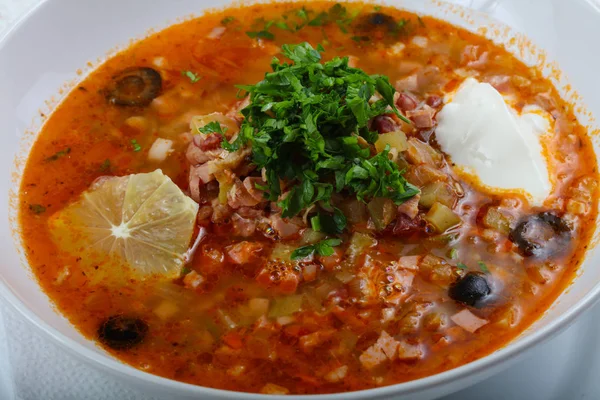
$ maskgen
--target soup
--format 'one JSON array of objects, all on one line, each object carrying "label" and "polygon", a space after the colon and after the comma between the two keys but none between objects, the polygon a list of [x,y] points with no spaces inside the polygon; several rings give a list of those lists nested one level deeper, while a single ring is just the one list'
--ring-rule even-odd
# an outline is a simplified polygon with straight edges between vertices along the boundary
[{"label": "soup", "polygon": [[490,41],[439,20],[373,4],[312,2],[263,4],[210,13],[158,32],[117,54],[80,82],[49,117],[32,149],[22,179],[20,221],[29,262],[42,288],[77,329],[122,361],[150,373],[206,387],[271,394],[307,394],[352,391],[410,381],[454,368],[489,354],[509,342],[536,320],[571,282],[593,234],[597,209],[596,158],[586,131],[577,121],[571,108],[536,68],[529,68]]}]

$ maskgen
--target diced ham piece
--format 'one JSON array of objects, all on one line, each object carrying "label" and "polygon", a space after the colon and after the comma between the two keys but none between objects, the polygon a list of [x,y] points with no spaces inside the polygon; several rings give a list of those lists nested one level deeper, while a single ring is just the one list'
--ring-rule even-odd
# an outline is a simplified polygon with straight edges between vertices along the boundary
[{"label": "diced ham piece", "polygon": [[226,253],[231,262],[240,265],[245,264],[250,262],[257,257],[258,254],[262,251],[263,247],[261,243],[244,241],[226,247]]},{"label": "diced ham piece", "polygon": [[476,45],[466,45],[461,56],[461,60],[462,64],[466,64],[466,66],[470,68],[477,69],[484,67],[487,63],[489,58],[489,52],[485,51],[482,52],[480,46]]},{"label": "diced ham piece", "polygon": [[393,234],[397,236],[409,236],[414,234],[419,233],[425,232],[426,226],[420,218],[416,218],[412,219],[404,214],[400,213],[397,216],[396,223],[392,230]]},{"label": "diced ham piece", "polygon": [[297,235],[302,227],[301,224],[301,220],[297,218],[289,219],[283,219],[279,214],[275,214],[270,217],[271,226],[277,233],[279,237],[283,239],[290,238]]},{"label": "diced ham piece", "polygon": [[324,331],[319,331],[309,334],[300,337],[299,341],[300,345],[304,351],[309,351],[316,347],[321,345],[328,341],[335,335],[336,331],[334,330],[322,330]]},{"label": "diced ham piece", "polygon": [[428,129],[434,127],[434,117],[436,110],[425,104],[421,108],[411,111],[407,111],[407,117],[410,118],[418,129]]},{"label": "diced ham piece", "polygon": [[398,359],[405,361],[414,361],[423,358],[423,352],[421,348],[418,344],[411,344],[401,339],[398,346]]},{"label": "diced ham piece", "polygon": [[396,82],[394,86],[397,91],[409,91],[414,92],[415,90],[416,92],[419,87],[418,79],[417,74],[413,74],[397,81]]},{"label": "diced ham piece", "polygon": [[191,165],[196,165],[203,164],[209,161],[221,158],[225,151],[225,150],[213,144],[209,146],[205,146],[205,143],[208,139],[209,143],[214,142],[213,135],[194,135],[192,142],[188,146],[186,153],[186,158]]},{"label": "diced ham piece", "polygon": [[261,394],[276,395],[286,395],[290,393],[290,391],[286,388],[275,384],[269,383],[264,386],[263,387],[260,391]]},{"label": "diced ham piece", "polygon": [[231,216],[232,228],[232,232],[235,236],[248,237],[252,236],[256,230],[257,224],[257,220],[253,219],[244,218],[237,213],[235,213]]},{"label": "diced ham piece", "polygon": [[336,383],[341,381],[346,377],[348,370],[348,366],[344,365],[331,371],[327,373],[324,377],[325,380],[331,383]]},{"label": "diced ham piece", "polygon": [[260,202],[265,201],[264,194],[263,190],[257,188],[257,185],[262,186],[266,186],[266,182],[262,178],[258,177],[246,177],[243,182],[244,186],[247,191],[256,201]]},{"label": "diced ham piece", "polygon": [[469,332],[474,333],[483,326],[489,323],[489,321],[480,318],[475,315],[467,309],[463,309],[463,310],[451,316],[451,320],[459,326]]},{"label": "diced ham piece", "polygon": [[218,39],[222,37],[226,30],[226,27],[222,26],[218,26],[214,28],[213,28],[209,34],[208,33],[207,38],[212,39]]},{"label": "diced ham piece", "polygon": [[270,262],[261,269],[256,278],[256,281],[262,286],[270,289],[272,288],[283,294],[291,294],[295,292],[299,283],[299,277],[292,269],[289,263],[282,263]]},{"label": "diced ham piece", "polygon": [[233,213],[233,209],[226,204],[220,204],[219,199],[214,199],[211,205],[213,210],[211,221],[214,223],[220,223],[225,222]]},{"label": "diced ham piece", "polygon": [[255,195],[250,194],[246,186],[240,179],[236,178],[233,187],[229,191],[227,195],[228,201],[229,206],[235,209],[242,207],[251,207],[255,206],[260,203],[262,199],[257,199]]},{"label": "diced ham piece", "polygon": [[219,134],[209,134],[207,135],[195,135],[193,139],[194,144],[198,147],[203,151],[215,150],[220,148],[223,138],[223,136]]},{"label": "diced ham piece", "polygon": [[355,56],[349,56],[348,59],[348,66],[352,68],[356,68],[358,65],[359,58]]},{"label": "diced ham piece", "polygon": [[398,350],[399,342],[397,341],[386,332],[383,330],[379,338],[375,343],[362,353],[359,359],[363,367],[370,370],[389,360],[395,360],[398,356],[397,352]]},{"label": "diced ham piece", "polygon": [[205,278],[203,277],[195,271],[192,271],[185,275],[185,276],[183,280],[184,286],[185,287],[191,289],[197,289],[205,280]]},{"label": "diced ham piece", "polygon": [[397,131],[399,130],[399,128],[392,118],[384,115],[381,115],[373,118],[371,125],[371,129],[375,130],[381,134],[386,133]]},{"label": "diced ham piece", "polygon": [[488,83],[495,88],[498,92],[503,92],[507,91],[510,87],[511,83],[511,79],[509,76],[505,75],[495,75],[484,78],[486,79],[483,80]]},{"label": "diced ham piece", "polygon": [[388,275],[393,278],[393,282],[390,282],[394,290],[386,294],[385,301],[389,304],[399,305],[402,302],[408,297],[415,275],[414,273],[408,270],[403,269],[399,269]]},{"label": "diced ham piece", "polygon": [[405,202],[399,205],[397,209],[398,213],[401,213],[407,216],[411,219],[414,219],[418,214],[419,210],[418,206],[420,199],[420,194],[417,194]]},{"label": "diced ham piece", "polygon": [[430,95],[426,100],[426,104],[434,108],[438,108],[443,105],[443,98],[437,95]]},{"label": "diced ham piece", "polygon": [[419,260],[420,262],[420,256],[404,256],[399,258],[398,262],[401,268],[412,270],[418,270]]},{"label": "diced ham piece", "polygon": [[415,97],[408,93],[404,92],[405,93],[400,93],[398,99],[396,103],[399,108],[403,111],[409,111],[413,110],[417,108],[419,102],[418,101]]}]

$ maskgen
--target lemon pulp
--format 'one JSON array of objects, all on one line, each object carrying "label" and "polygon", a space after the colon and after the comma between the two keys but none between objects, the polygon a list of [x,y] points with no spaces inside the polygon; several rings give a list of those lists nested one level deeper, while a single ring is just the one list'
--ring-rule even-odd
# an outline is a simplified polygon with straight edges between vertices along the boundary
[{"label": "lemon pulp", "polygon": [[88,269],[92,266],[95,271],[102,270],[105,275],[110,265],[125,264],[142,275],[159,274],[174,277],[179,274],[194,230],[198,204],[188,197],[160,169],[150,173],[142,173],[119,177],[111,177],[101,178],[82,194],[78,200],[52,216],[49,222],[54,240],[60,248],[72,254],[81,256],[82,266]]}]

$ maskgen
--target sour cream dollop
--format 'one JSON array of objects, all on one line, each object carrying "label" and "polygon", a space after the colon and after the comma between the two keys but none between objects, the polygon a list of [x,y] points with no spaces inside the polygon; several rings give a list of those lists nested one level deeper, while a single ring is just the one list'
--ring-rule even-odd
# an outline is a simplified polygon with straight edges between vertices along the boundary
[{"label": "sour cream dollop", "polygon": [[467,78],[454,93],[447,96],[446,104],[437,116],[436,138],[442,150],[450,156],[453,163],[461,170],[478,178],[482,184],[492,190],[497,189],[504,191],[524,193],[534,205],[541,205],[548,196],[552,188],[548,171],[547,162],[540,139],[551,130],[550,116],[538,107],[532,106],[525,107],[520,114],[508,104],[501,94],[490,84],[480,82],[473,78]]}]

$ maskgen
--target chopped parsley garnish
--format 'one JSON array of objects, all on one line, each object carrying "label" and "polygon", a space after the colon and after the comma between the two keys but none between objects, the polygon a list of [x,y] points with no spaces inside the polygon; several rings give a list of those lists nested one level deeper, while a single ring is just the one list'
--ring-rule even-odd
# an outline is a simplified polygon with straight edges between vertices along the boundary
[{"label": "chopped parsley garnish", "polygon": [[457,259],[458,257],[458,250],[456,248],[452,248],[449,253],[449,257],[452,259]]},{"label": "chopped parsley garnish", "polygon": [[132,141],[131,139],[131,144],[134,152],[139,152],[142,148],[137,141],[138,140],[133,139]]},{"label": "chopped parsley garnish", "polygon": [[33,213],[38,215],[45,212],[47,208],[42,205],[38,204],[31,204],[30,203],[29,208]]},{"label": "chopped parsley garnish", "polygon": [[198,75],[191,71],[187,70],[188,71],[182,71],[182,76],[187,77],[192,83],[196,83],[202,79],[202,77]]},{"label": "chopped parsley garnish", "polygon": [[324,256],[329,256],[333,255],[335,251],[333,248],[341,244],[341,239],[330,238],[332,239],[326,239],[314,244],[300,247],[293,251],[291,255],[291,259],[294,260],[302,259],[310,256],[316,253],[317,255]]},{"label": "chopped parsley garnish", "polygon": [[[387,77],[380,75],[368,75],[363,70],[349,67],[347,57],[321,63],[322,46],[315,48],[306,43],[295,45],[282,45],[282,52],[293,63],[282,63],[275,57],[272,63],[273,72],[266,74],[264,80],[254,85],[238,86],[250,94],[250,105],[241,111],[245,118],[237,138],[234,142],[223,141],[221,146],[232,152],[249,143],[252,147],[252,161],[260,169],[265,167],[268,187],[266,195],[270,201],[277,201],[284,218],[292,217],[319,201],[328,205],[334,192],[353,195],[364,202],[376,197],[390,198],[398,205],[418,193],[418,189],[405,180],[396,163],[389,159],[389,147],[373,157],[369,146],[377,140],[378,134],[369,130],[369,121],[379,115],[393,113],[406,121],[396,108],[393,99],[395,91]],[[340,213],[336,211],[332,216],[333,224],[324,223],[329,217],[320,214],[320,227],[331,226],[333,232],[343,230]],[[292,188],[280,199],[282,192],[280,180],[292,183]],[[209,124],[200,130],[216,131],[217,127]],[[370,101],[376,92],[381,96],[380,100]]]},{"label": "chopped parsley garnish", "polygon": [[100,165],[99,170],[102,172],[107,172],[111,170],[111,163],[109,159],[107,159]]},{"label": "chopped parsley garnish", "polygon": [[57,152],[53,155],[49,157],[46,158],[45,161],[49,162],[58,160],[59,159],[67,155],[71,152],[71,148],[69,147],[68,147],[63,150]]},{"label": "chopped parsley garnish", "polygon": [[316,215],[311,218],[311,225],[313,230],[318,232],[322,232],[333,235],[343,233],[343,232],[347,225],[347,220],[345,216],[342,211],[335,207],[333,214],[329,213],[324,213],[322,212]]},{"label": "chopped parsley garnish", "polygon": [[273,33],[269,32],[267,28],[259,31],[247,31],[246,33],[250,38],[257,39],[261,39],[274,40],[275,37]]},{"label": "chopped parsley garnish", "polygon": [[356,42],[359,43],[363,42],[370,41],[370,38],[367,36],[352,36],[351,39]]},{"label": "chopped parsley garnish", "polygon": [[490,273],[490,272],[487,266],[484,262],[480,261],[477,262],[477,263],[482,272],[487,273],[485,274]]},{"label": "chopped parsley garnish", "polygon": [[467,270],[468,268],[464,263],[460,262],[457,265],[458,268],[463,270]]},{"label": "chopped parsley garnish", "polygon": [[236,20],[236,18],[232,16],[227,16],[221,20],[221,24],[223,25],[227,25],[232,22]]}]

